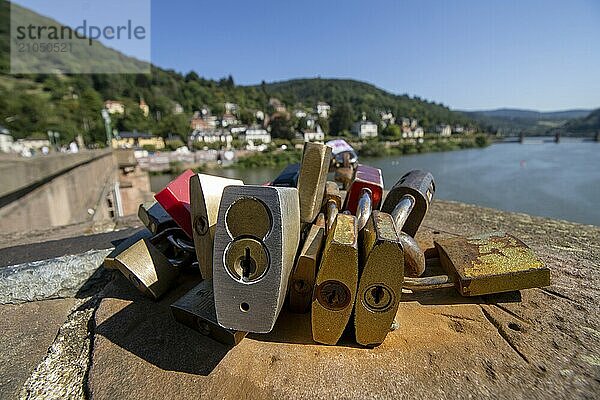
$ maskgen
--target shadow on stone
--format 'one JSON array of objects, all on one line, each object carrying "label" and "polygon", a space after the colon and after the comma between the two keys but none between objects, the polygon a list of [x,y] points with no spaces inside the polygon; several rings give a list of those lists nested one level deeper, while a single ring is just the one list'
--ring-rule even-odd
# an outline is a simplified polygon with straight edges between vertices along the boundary
[{"label": "shadow on stone", "polygon": [[469,297],[463,297],[453,288],[425,291],[417,291],[410,293],[403,293],[399,302],[417,302],[422,305],[447,305],[470,304],[512,303],[520,303],[522,299],[520,291],[515,291],[490,295]]}]

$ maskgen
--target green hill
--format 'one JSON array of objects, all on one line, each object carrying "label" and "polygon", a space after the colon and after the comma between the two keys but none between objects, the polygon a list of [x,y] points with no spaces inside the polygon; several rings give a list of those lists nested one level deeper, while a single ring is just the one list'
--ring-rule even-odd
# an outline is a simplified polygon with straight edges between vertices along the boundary
[{"label": "green hill", "polygon": [[[367,83],[350,80],[328,79],[301,79],[250,86],[235,85],[233,78],[229,77],[217,81],[202,78],[193,71],[186,75],[152,66],[150,74],[51,74],[9,75],[9,16],[10,6],[7,1],[0,0],[0,125],[6,126],[15,137],[45,137],[48,130],[60,131],[62,142],[68,142],[80,132],[88,143],[105,141],[104,124],[100,113],[104,101],[109,99],[123,101],[127,111],[123,117],[113,116],[113,127],[122,130],[148,131],[165,136],[173,132],[185,138],[189,129],[189,119],[194,111],[206,105],[217,115],[222,115],[225,102],[234,102],[240,106],[240,120],[252,122],[252,110],[269,110],[269,98],[276,97],[283,101],[290,110],[296,107],[313,108],[319,100],[331,104],[333,113],[344,111],[346,120],[358,120],[363,112],[372,120],[378,123],[380,111],[391,111],[397,117],[417,118],[426,130],[431,130],[439,123],[460,124],[477,128],[477,123],[465,114],[451,111],[448,107],[414,97],[392,94]],[[123,65],[139,61],[96,43],[109,62]],[[145,118],[137,105],[141,98],[150,106],[150,116]],[[57,23],[40,15],[28,15],[27,18],[37,19],[45,24]],[[186,112],[175,116],[173,109],[176,103],[181,104]],[[66,60],[65,68],[70,67],[73,60]],[[76,57],[87,57],[84,53],[78,52]],[[19,12],[34,14],[26,8]]]},{"label": "green hill", "polygon": [[584,118],[580,118],[572,120],[567,123],[558,130],[569,135],[569,133],[590,136],[594,135],[600,132],[600,109],[596,109]]}]

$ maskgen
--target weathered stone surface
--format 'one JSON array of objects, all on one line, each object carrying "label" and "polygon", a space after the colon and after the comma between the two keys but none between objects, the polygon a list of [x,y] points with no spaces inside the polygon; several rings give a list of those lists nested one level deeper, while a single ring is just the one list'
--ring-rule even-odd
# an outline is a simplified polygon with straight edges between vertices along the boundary
[{"label": "weathered stone surface", "polygon": [[348,336],[337,346],[323,346],[312,343],[309,315],[282,314],[272,334],[250,335],[234,348],[228,348],[176,323],[169,314],[168,305],[194,284],[189,282],[160,302],[155,303],[137,294],[124,279],[118,278],[107,287],[95,316],[96,327],[88,385],[92,399],[233,398],[594,398],[600,391],[600,314],[597,300],[600,290],[600,228],[509,213],[456,203],[435,201],[418,238],[422,245],[431,245],[433,237],[451,234],[475,234],[497,229],[511,232],[531,246],[552,270],[551,287],[493,296],[462,298],[452,289],[422,294],[404,293],[397,317],[400,325],[377,349],[358,348]]},{"label": "weathered stone surface", "polygon": [[15,399],[20,389],[38,363],[42,360],[55,339],[56,333],[78,301],[74,299],[60,299],[13,305],[0,305],[0,399]]}]

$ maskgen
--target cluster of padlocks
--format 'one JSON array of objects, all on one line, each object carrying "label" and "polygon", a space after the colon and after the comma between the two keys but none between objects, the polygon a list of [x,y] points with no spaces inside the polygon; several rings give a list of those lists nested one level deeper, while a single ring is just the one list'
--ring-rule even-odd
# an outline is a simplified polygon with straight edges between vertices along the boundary
[{"label": "cluster of padlocks", "polygon": [[415,170],[402,175],[385,197],[382,170],[358,163],[354,153],[347,151],[332,153],[332,146],[306,142],[301,163],[288,166],[274,181],[264,185],[244,185],[243,181],[186,171],[155,196],[156,203],[140,206],[139,216],[147,229],[120,243],[105,261],[105,267],[119,270],[144,294],[156,299],[177,285],[182,270],[195,270],[203,277],[201,283],[170,306],[176,320],[223,343],[236,345],[248,332],[267,333],[273,329],[283,307],[294,313],[310,313],[313,340],[318,343],[335,345],[350,324],[357,344],[375,347],[382,343],[393,325],[403,289],[414,291],[454,287],[462,296],[476,296],[550,285],[550,272],[525,244],[510,234],[498,232],[467,238],[458,236],[435,241],[434,255],[445,274],[427,274],[425,254],[414,239],[436,191],[432,173]]}]

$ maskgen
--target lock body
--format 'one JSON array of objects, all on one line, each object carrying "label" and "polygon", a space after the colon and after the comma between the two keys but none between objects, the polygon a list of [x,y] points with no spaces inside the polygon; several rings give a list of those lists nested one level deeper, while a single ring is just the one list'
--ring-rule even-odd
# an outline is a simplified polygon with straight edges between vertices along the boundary
[{"label": "lock body", "polygon": [[300,219],[302,223],[312,223],[315,219],[320,211],[324,194],[328,171],[331,158],[331,147],[319,143],[305,142],[301,166],[298,178],[298,190],[300,206]]},{"label": "lock body", "polygon": [[359,201],[364,189],[367,189],[371,191],[371,205],[372,209],[378,209],[380,205],[383,193],[383,181],[382,174],[380,169],[360,164],[356,168],[354,179],[348,189],[345,208],[347,210],[352,214],[356,214]]},{"label": "lock body", "polygon": [[428,172],[420,170],[413,170],[404,175],[392,188],[387,195],[385,200],[381,208],[381,211],[392,214],[397,205],[402,201],[404,196],[410,196],[413,206],[405,211],[409,214],[405,216],[403,225],[396,228],[414,237],[426,214],[435,192],[435,185],[433,175]]},{"label": "lock body", "polygon": [[183,296],[170,306],[174,319],[179,322],[200,333],[226,345],[235,346],[246,336],[246,332],[237,331],[221,327],[217,321],[214,300],[214,294],[212,284],[212,280],[208,279],[203,281]]},{"label": "lock body", "polygon": [[176,223],[160,204],[155,201],[140,204],[138,211],[138,217],[144,225],[153,235],[165,229],[176,226]]},{"label": "lock body", "polygon": [[191,170],[187,170],[172,181],[162,190],[155,195],[155,198],[173,219],[184,231],[191,239],[193,237],[192,228],[192,223],[190,213],[190,178],[196,174]]},{"label": "lock body", "polygon": [[243,181],[204,174],[196,174],[191,177],[189,182],[190,198],[190,207],[194,245],[201,275],[203,279],[208,279],[212,277],[213,248],[215,226],[216,226],[220,203],[223,191],[226,186],[233,185],[243,185]]},{"label": "lock body", "polygon": [[296,163],[288,165],[269,185],[271,186],[284,187],[292,187],[296,188],[298,185],[298,181],[300,170],[301,163]]},{"label": "lock body", "polygon": [[493,232],[486,234],[467,238],[459,237],[434,241],[435,246],[439,254],[441,265],[455,283],[457,290],[464,296],[473,296],[546,286],[550,285],[550,271],[526,244],[512,235],[502,232]]},{"label": "lock body", "polygon": [[216,226],[213,257],[213,279],[216,313],[219,324],[226,328],[242,331],[264,333],[272,330],[283,304],[300,236],[300,213],[297,189],[265,186],[229,186],[224,189],[220,205],[218,222]]},{"label": "lock body", "polygon": [[404,276],[404,256],[402,247],[396,231],[392,217],[388,214],[374,210],[371,215],[365,227],[361,232],[362,242],[360,258],[362,267],[360,274],[354,313],[354,320],[356,342],[365,346],[375,346],[382,343],[390,329],[398,308]]},{"label": "lock body", "polygon": [[358,256],[356,219],[353,215],[338,214],[332,227],[328,232],[315,284],[311,309],[312,336],[315,341],[320,343],[333,345],[337,343],[343,333],[351,315],[355,300],[358,280]]},{"label": "lock body", "polygon": [[310,228],[307,234],[302,248],[297,258],[295,266],[291,276],[289,292],[289,306],[291,312],[298,313],[305,313],[310,311],[312,297],[320,255],[323,244],[325,230],[324,225],[320,226],[314,223]]},{"label": "lock body", "polygon": [[115,247],[104,259],[103,264],[106,269],[117,270],[119,269],[119,261],[115,259],[118,256],[139,240],[152,237],[152,233],[146,229],[142,229],[132,235],[118,243]]}]

